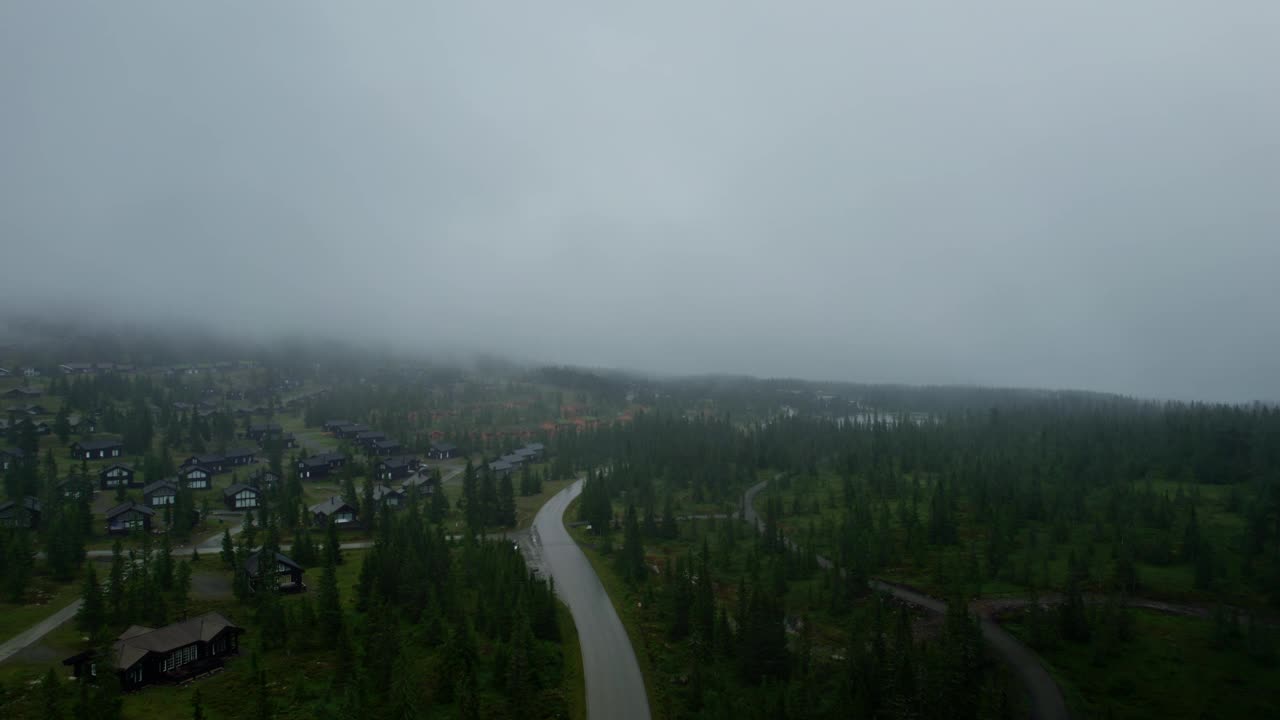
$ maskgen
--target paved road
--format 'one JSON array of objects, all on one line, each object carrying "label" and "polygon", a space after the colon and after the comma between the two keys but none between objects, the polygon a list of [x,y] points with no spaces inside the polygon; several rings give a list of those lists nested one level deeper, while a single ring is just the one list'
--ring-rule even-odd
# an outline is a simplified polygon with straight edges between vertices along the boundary
[{"label": "paved road", "polygon": [[569,535],[562,520],[565,508],[581,491],[583,483],[579,480],[552,497],[538,512],[526,541],[520,546],[533,568],[542,575],[552,577],[557,592],[570,608],[579,636],[584,668],[588,710],[587,715],[595,720],[649,720],[650,710],[634,649],[608,595],[588,560]]},{"label": "paved road", "polygon": [[[1060,689],[1041,663],[1039,657],[1031,650],[989,618],[979,616],[980,629],[985,640],[1013,669],[1024,686],[1030,700],[1030,716],[1037,720],[1069,720],[1070,716]],[[945,603],[912,589],[872,579],[870,585],[876,590],[888,593],[903,601],[936,613],[946,613]],[[765,487],[768,481],[763,481],[748,489],[744,495],[742,511],[743,517],[763,532],[763,524],[754,507],[754,499]],[[829,569],[833,564],[826,558],[818,555],[818,565]]]},{"label": "paved road", "polygon": [[79,609],[82,601],[78,599],[47,618],[5,642],[0,644],[0,664],[28,646],[38,641],[50,632],[75,616]]}]

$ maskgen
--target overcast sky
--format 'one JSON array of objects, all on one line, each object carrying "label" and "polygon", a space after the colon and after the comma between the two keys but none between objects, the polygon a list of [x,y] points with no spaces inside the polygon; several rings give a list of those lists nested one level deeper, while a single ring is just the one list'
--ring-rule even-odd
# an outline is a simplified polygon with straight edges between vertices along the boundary
[{"label": "overcast sky", "polygon": [[593,2],[9,2],[0,6],[0,297],[8,309],[42,307],[260,331],[288,328],[557,362],[673,372],[718,371],[824,379],[1074,387],[1152,396],[1233,400],[1280,397],[1280,2],[1257,1],[839,2]]}]

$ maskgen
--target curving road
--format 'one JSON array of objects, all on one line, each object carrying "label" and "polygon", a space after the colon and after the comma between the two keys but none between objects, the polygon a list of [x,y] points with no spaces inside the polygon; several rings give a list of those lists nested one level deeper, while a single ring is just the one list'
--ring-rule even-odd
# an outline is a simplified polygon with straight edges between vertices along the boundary
[{"label": "curving road", "polygon": [[642,677],[633,647],[608,595],[589,562],[565,529],[562,517],[568,504],[581,492],[583,481],[579,480],[549,499],[538,512],[525,542],[520,547],[534,570],[552,579],[557,592],[569,607],[578,631],[583,661],[587,699],[587,716],[596,720],[649,720],[650,711]]},{"label": "curving road", "polygon": [[[1031,717],[1037,720],[1069,720],[1070,716],[1060,689],[1044,667],[1035,653],[993,621],[980,615],[979,620],[981,632],[986,642],[1005,660],[1018,676],[1029,697]],[[944,602],[908,588],[872,579],[869,584],[876,590],[888,593],[905,602],[936,613],[945,613],[946,607]],[[754,508],[754,499],[767,486],[767,479],[751,487],[744,494],[742,512],[744,519],[763,531],[764,525]],[[833,565],[826,557],[818,556],[818,564],[825,569]]]}]

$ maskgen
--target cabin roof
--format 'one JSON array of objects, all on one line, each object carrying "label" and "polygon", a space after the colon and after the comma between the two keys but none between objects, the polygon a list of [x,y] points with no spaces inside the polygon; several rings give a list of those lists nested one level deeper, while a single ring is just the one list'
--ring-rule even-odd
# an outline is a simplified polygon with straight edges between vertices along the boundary
[{"label": "cabin roof", "polygon": [[106,519],[111,519],[115,517],[131,510],[138,511],[145,515],[151,516],[155,515],[155,511],[151,508],[131,500],[114,507],[106,511],[105,516]]}]

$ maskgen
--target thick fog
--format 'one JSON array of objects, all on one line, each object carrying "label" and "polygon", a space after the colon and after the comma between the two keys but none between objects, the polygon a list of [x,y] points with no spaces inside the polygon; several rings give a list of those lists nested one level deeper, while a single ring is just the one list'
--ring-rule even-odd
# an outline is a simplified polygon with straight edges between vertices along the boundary
[{"label": "thick fog", "polygon": [[526,359],[671,372],[736,372],[826,379],[1076,387],[1154,396],[1234,400],[1280,397],[1280,3],[1269,0],[1222,2],[591,2],[12,2],[0,3],[0,298],[4,311],[43,311],[272,333],[287,330],[458,351],[495,351]]}]

